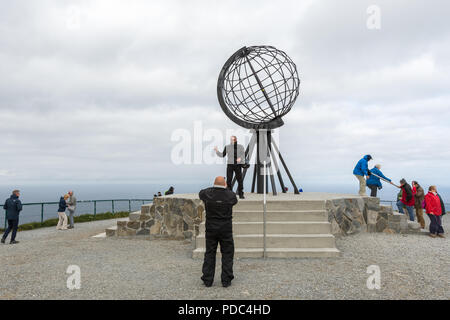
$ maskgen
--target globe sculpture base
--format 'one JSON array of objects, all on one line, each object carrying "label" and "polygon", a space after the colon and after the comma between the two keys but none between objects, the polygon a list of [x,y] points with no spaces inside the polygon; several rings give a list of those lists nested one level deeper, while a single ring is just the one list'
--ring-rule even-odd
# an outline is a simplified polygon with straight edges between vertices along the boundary
[{"label": "globe sculpture base", "polygon": [[[277,191],[275,181],[273,170],[275,170],[279,181],[282,193],[286,193],[287,192],[278,163],[276,155],[277,155],[294,189],[294,194],[300,194],[299,191],[281,154],[278,147],[272,137],[272,130],[260,129],[252,130],[252,136],[244,154],[246,159],[251,159],[256,146],[256,159],[254,166],[251,192],[254,193],[256,188],[257,193],[261,194],[264,193],[264,179],[266,179],[266,188],[265,192],[269,193],[269,177],[273,195],[277,195]],[[243,178],[244,180],[249,167],[245,167],[243,173]],[[264,161],[266,164],[266,176],[264,173]],[[235,177],[232,182],[232,189],[236,181]]]}]

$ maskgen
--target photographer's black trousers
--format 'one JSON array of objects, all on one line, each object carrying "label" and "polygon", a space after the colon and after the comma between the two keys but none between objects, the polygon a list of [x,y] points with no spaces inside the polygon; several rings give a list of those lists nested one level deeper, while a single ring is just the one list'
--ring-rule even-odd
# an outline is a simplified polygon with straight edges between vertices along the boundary
[{"label": "photographer's black trousers", "polygon": [[222,268],[221,279],[222,283],[230,283],[234,278],[233,271],[234,243],[231,225],[229,228],[218,230],[210,230],[206,232],[206,249],[202,271],[204,275],[200,278],[206,283],[213,283],[215,271],[217,246],[220,244],[220,249],[222,257]]},{"label": "photographer's black trousers", "polygon": [[237,190],[239,195],[243,195],[243,184],[242,169],[242,165],[227,164],[227,172],[226,176],[227,180],[227,187],[231,190],[232,183],[233,177],[233,173],[235,174],[237,182],[238,182],[238,188]]}]

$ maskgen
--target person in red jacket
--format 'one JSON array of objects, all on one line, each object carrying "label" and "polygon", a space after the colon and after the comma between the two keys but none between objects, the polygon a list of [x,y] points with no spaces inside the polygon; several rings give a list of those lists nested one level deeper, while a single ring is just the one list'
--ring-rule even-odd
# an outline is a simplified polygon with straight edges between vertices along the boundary
[{"label": "person in red jacket", "polygon": [[400,187],[402,190],[402,199],[397,202],[397,206],[400,213],[404,214],[404,207],[408,211],[409,217],[411,221],[415,220],[414,210],[415,200],[416,189],[415,187],[411,188],[411,186],[407,183],[405,179],[401,179],[400,182]]},{"label": "person in red jacket", "polygon": [[429,235],[433,238],[437,237],[444,238],[446,237],[443,235],[444,231],[442,226],[442,222],[441,218],[442,214],[442,208],[440,199],[438,195],[436,186],[430,186],[429,191],[425,197],[425,209],[427,214],[430,219],[430,233]]}]

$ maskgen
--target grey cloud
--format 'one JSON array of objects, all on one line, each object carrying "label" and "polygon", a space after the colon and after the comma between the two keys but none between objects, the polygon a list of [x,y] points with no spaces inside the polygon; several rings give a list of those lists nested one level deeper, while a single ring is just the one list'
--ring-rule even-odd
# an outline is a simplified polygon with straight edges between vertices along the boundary
[{"label": "grey cloud", "polygon": [[441,144],[448,138],[450,66],[447,55],[450,48],[450,24],[446,16],[450,5],[444,1],[376,1],[382,11],[382,30],[375,31],[366,29],[366,9],[373,1],[323,1],[106,1],[82,1],[74,3],[80,8],[79,29],[67,29],[68,9],[73,1],[3,2],[0,7],[0,104],[2,123],[0,127],[0,180],[5,181],[50,181],[71,180],[82,181],[202,180],[224,172],[221,166],[175,166],[170,162],[171,134],[177,127],[192,130],[194,120],[202,120],[206,128],[236,128],[221,112],[216,97],[216,80],[222,65],[233,52],[244,45],[269,44],[286,51],[298,65],[302,81],[300,97],[280,130],[283,151],[294,174],[304,181],[324,181],[331,176],[335,183],[350,180],[354,163],[362,154],[371,153],[397,176],[419,175],[445,184],[450,175],[444,160],[450,155]]}]

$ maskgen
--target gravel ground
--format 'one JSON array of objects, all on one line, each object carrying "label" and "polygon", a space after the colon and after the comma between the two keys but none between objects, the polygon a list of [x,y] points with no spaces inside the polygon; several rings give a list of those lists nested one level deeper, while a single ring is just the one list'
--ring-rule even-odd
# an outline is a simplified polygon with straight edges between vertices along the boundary
[{"label": "gravel ground", "polygon": [[[362,234],[337,239],[337,246],[344,254],[339,258],[317,259],[275,259],[271,260],[255,259],[235,259],[235,279],[230,288],[222,288],[220,284],[220,272],[218,268],[213,288],[205,288],[200,280],[202,260],[191,260],[192,244],[180,241],[133,239],[91,238],[115,223],[109,220],[78,224],[74,230],[57,231],[53,228],[49,228],[20,232],[16,238],[22,242],[16,245],[0,245],[0,299],[450,299],[450,239],[433,239],[425,235]],[[378,265],[381,270],[381,290],[367,290],[366,281],[369,276],[366,272],[368,265]],[[81,290],[70,290],[65,286],[69,275],[65,272],[69,265],[78,265],[81,269]],[[446,217],[443,228],[450,230],[450,219]]]}]

